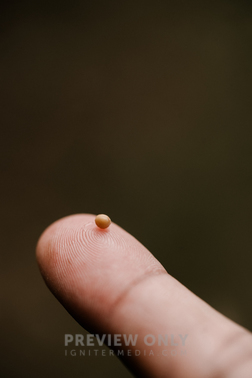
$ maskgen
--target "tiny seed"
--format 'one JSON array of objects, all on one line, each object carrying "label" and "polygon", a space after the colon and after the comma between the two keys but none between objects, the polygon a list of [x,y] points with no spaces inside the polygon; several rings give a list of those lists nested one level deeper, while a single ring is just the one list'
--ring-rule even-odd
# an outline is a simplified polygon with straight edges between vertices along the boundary
[{"label": "tiny seed", "polygon": [[107,215],[103,214],[100,214],[96,216],[95,221],[96,224],[99,228],[104,229],[110,226],[111,222],[111,220]]}]

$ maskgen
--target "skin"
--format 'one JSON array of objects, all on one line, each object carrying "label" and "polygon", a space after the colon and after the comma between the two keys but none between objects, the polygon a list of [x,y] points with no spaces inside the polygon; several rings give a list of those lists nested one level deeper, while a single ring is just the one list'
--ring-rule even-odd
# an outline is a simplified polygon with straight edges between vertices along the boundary
[{"label": "skin", "polygon": [[[78,214],[61,219],[47,228],[38,241],[36,252],[37,260],[43,277],[48,287],[67,310],[81,325],[91,333],[110,334],[138,334],[137,348],[142,353],[138,356],[123,357],[123,362],[136,376],[143,377],[194,378],[251,378],[252,366],[252,334],[248,331],[219,313],[195,295],[170,275],[148,250],[132,236],[113,222],[107,229],[99,229],[95,223],[95,216],[91,214]],[[154,344],[148,347],[143,340],[147,334],[156,335],[188,335],[186,342],[186,355],[171,356],[172,346],[170,340],[168,346]],[[144,350],[153,352],[154,356],[148,357],[144,356]],[[168,356],[161,355],[164,348]]]}]

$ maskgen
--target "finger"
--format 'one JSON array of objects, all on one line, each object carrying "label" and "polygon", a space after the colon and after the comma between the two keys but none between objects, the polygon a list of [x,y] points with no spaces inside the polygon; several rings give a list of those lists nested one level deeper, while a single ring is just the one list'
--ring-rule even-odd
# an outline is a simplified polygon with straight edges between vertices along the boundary
[{"label": "finger", "polygon": [[247,331],[220,314],[192,293],[169,274],[147,249],[132,236],[115,224],[111,224],[109,228],[101,230],[94,224],[95,215],[83,214],[64,218],[51,225],[42,235],[37,246],[37,259],[42,274],[49,288],[74,318],[90,332],[102,334],[137,335],[137,344],[128,346],[123,344],[120,348],[124,350],[124,361],[134,373],[148,377],[223,377],[235,370],[242,369],[243,378],[249,377],[252,361],[251,334]]}]

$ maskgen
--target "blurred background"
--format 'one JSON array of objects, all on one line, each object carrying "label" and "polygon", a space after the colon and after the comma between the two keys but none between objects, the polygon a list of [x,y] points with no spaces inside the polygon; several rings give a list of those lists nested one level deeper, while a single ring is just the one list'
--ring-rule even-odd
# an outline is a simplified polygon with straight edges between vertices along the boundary
[{"label": "blurred background", "polygon": [[1,27],[0,49],[1,185],[1,317],[3,348],[0,371],[1,377],[115,377],[126,378],[132,376],[116,358],[92,357],[64,357],[64,333],[85,333],[53,296],[42,281],[35,259],[35,246],[40,235],[49,224],[62,217],[76,213],[107,213],[114,221],[136,237],[159,259],[169,273],[218,310],[243,326],[252,329],[251,275],[252,183],[252,108],[251,104],[252,70],[252,3],[244,0],[223,1],[51,1],[2,1],[0,13]]}]

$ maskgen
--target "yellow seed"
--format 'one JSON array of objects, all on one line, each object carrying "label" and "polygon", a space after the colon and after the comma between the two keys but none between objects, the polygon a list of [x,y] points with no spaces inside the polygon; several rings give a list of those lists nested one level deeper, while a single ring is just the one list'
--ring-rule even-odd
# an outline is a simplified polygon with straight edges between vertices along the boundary
[{"label": "yellow seed", "polygon": [[107,215],[103,214],[100,214],[96,216],[95,221],[96,224],[99,228],[104,229],[110,226],[111,222],[111,220]]}]

